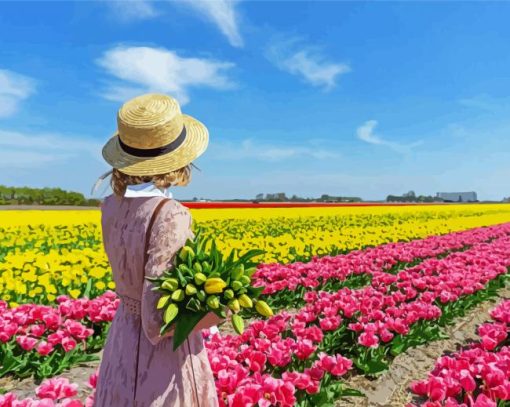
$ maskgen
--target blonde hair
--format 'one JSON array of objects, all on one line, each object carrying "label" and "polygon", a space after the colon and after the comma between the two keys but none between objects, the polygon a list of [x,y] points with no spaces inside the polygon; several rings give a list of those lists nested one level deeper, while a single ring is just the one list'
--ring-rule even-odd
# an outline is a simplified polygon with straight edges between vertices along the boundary
[{"label": "blonde hair", "polygon": [[185,186],[191,181],[191,165],[186,165],[186,166],[171,172],[149,176],[140,176],[128,175],[115,168],[113,169],[111,179],[111,186],[113,191],[116,196],[121,197],[125,194],[127,186],[151,182],[159,188],[167,188],[173,186]]}]

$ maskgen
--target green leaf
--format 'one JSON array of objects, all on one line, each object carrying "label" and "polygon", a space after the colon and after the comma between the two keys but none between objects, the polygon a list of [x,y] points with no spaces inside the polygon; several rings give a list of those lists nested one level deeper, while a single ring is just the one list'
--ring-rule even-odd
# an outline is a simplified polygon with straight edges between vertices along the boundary
[{"label": "green leaf", "polygon": [[345,397],[364,397],[365,395],[364,393],[358,390],[351,388],[345,388],[343,389],[342,390],[341,395]]},{"label": "green leaf", "polygon": [[225,308],[221,307],[219,308],[211,311],[213,312],[220,318],[226,319],[226,315]]},{"label": "green leaf", "polygon": [[255,297],[255,298],[259,297],[262,293],[265,287],[255,287],[251,286],[247,288],[250,294],[250,297]]},{"label": "green leaf", "polygon": [[175,351],[188,337],[198,323],[208,312],[196,312],[194,313],[190,313],[182,314],[181,318],[176,322],[174,335],[173,338],[173,350]]},{"label": "green leaf", "polygon": [[236,262],[235,264],[245,263],[246,262],[250,259],[257,256],[261,255],[265,253],[265,251],[260,249],[252,249],[248,251],[241,256],[239,258]]},{"label": "green leaf", "polygon": [[394,356],[396,356],[400,354],[405,351],[406,345],[406,344],[400,341],[400,343],[393,344],[391,347],[391,354]]},{"label": "green leaf", "polygon": [[179,269],[176,269],[177,277],[181,286],[184,287],[186,286],[187,282],[187,281]]},{"label": "green leaf", "polygon": [[227,258],[226,263],[227,267],[231,267],[235,254],[235,250],[231,250],[229,256]]},{"label": "green leaf", "polygon": [[92,287],[92,278],[89,278],[87,282],[87,284],[83,294],[83,297],[88,298],[90,298],[90,294]]},{"label": "green leaf", "polygon": [[200,305],[201,305],[200,301],[196,298],[190,298],[186,306],[186,310],[187,309],[194,312],[198,312],[200,309]]},{"label": "green leaf", "polygon": [[366,374],[374,375],[382,372],[388,369],[388,364],[381,360],[373,359],[369,360],[368,360],[364,363],[356,363],[357,367],[359,368]]},{"label": "green leaf", "polygon": [[169,323],[165,324],[164,323],[160,329],[160,335],[164,335],[169,329],[170,327],[174,322],[175,321],[170,321]]}]

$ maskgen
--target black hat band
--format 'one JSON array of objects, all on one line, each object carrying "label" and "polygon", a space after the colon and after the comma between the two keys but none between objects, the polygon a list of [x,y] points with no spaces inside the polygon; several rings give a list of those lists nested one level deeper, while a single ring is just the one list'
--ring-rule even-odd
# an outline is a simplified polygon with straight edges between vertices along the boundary
[{"label": "black hat band", "polygon": [[154,158],[171,152],[175,150],[182,145],[186,137],[186,127],[184,126],[182,131],[178,137],[170,143],[164,146],[155,148],[147,149],[142,149],[129,146],[124,143],[123,142],[120,137],[118,138],[119,144],[122,150],[128,154],[138,157]]}]

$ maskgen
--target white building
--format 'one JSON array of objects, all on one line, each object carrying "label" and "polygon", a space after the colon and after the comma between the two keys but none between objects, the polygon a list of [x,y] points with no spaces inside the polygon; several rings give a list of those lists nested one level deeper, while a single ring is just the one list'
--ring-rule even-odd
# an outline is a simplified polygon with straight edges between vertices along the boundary
[{"label": "white building", "polygon": [[438,192],[436,196],[446,202],[473,202],[477,201],[477,196],[476,192],[472,191],[470,192]]}]

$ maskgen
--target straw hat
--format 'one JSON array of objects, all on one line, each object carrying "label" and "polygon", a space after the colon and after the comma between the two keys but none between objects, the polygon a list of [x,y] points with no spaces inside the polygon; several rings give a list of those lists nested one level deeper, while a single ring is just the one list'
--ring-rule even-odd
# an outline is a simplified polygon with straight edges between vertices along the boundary
[{"label": "straw hat", "polygon": [[161,94],[146,94],[134,98],[126,102],[120,109],[117,116],[118,130],[103,148],[102,153],[105,160],[113,167],[126,174],[143,176],[161,174],[176,170],[189,164],[206,150],[208,143],[208,131],[202,123],[192,117],[182,114],[178,102],[172,97]]}]

